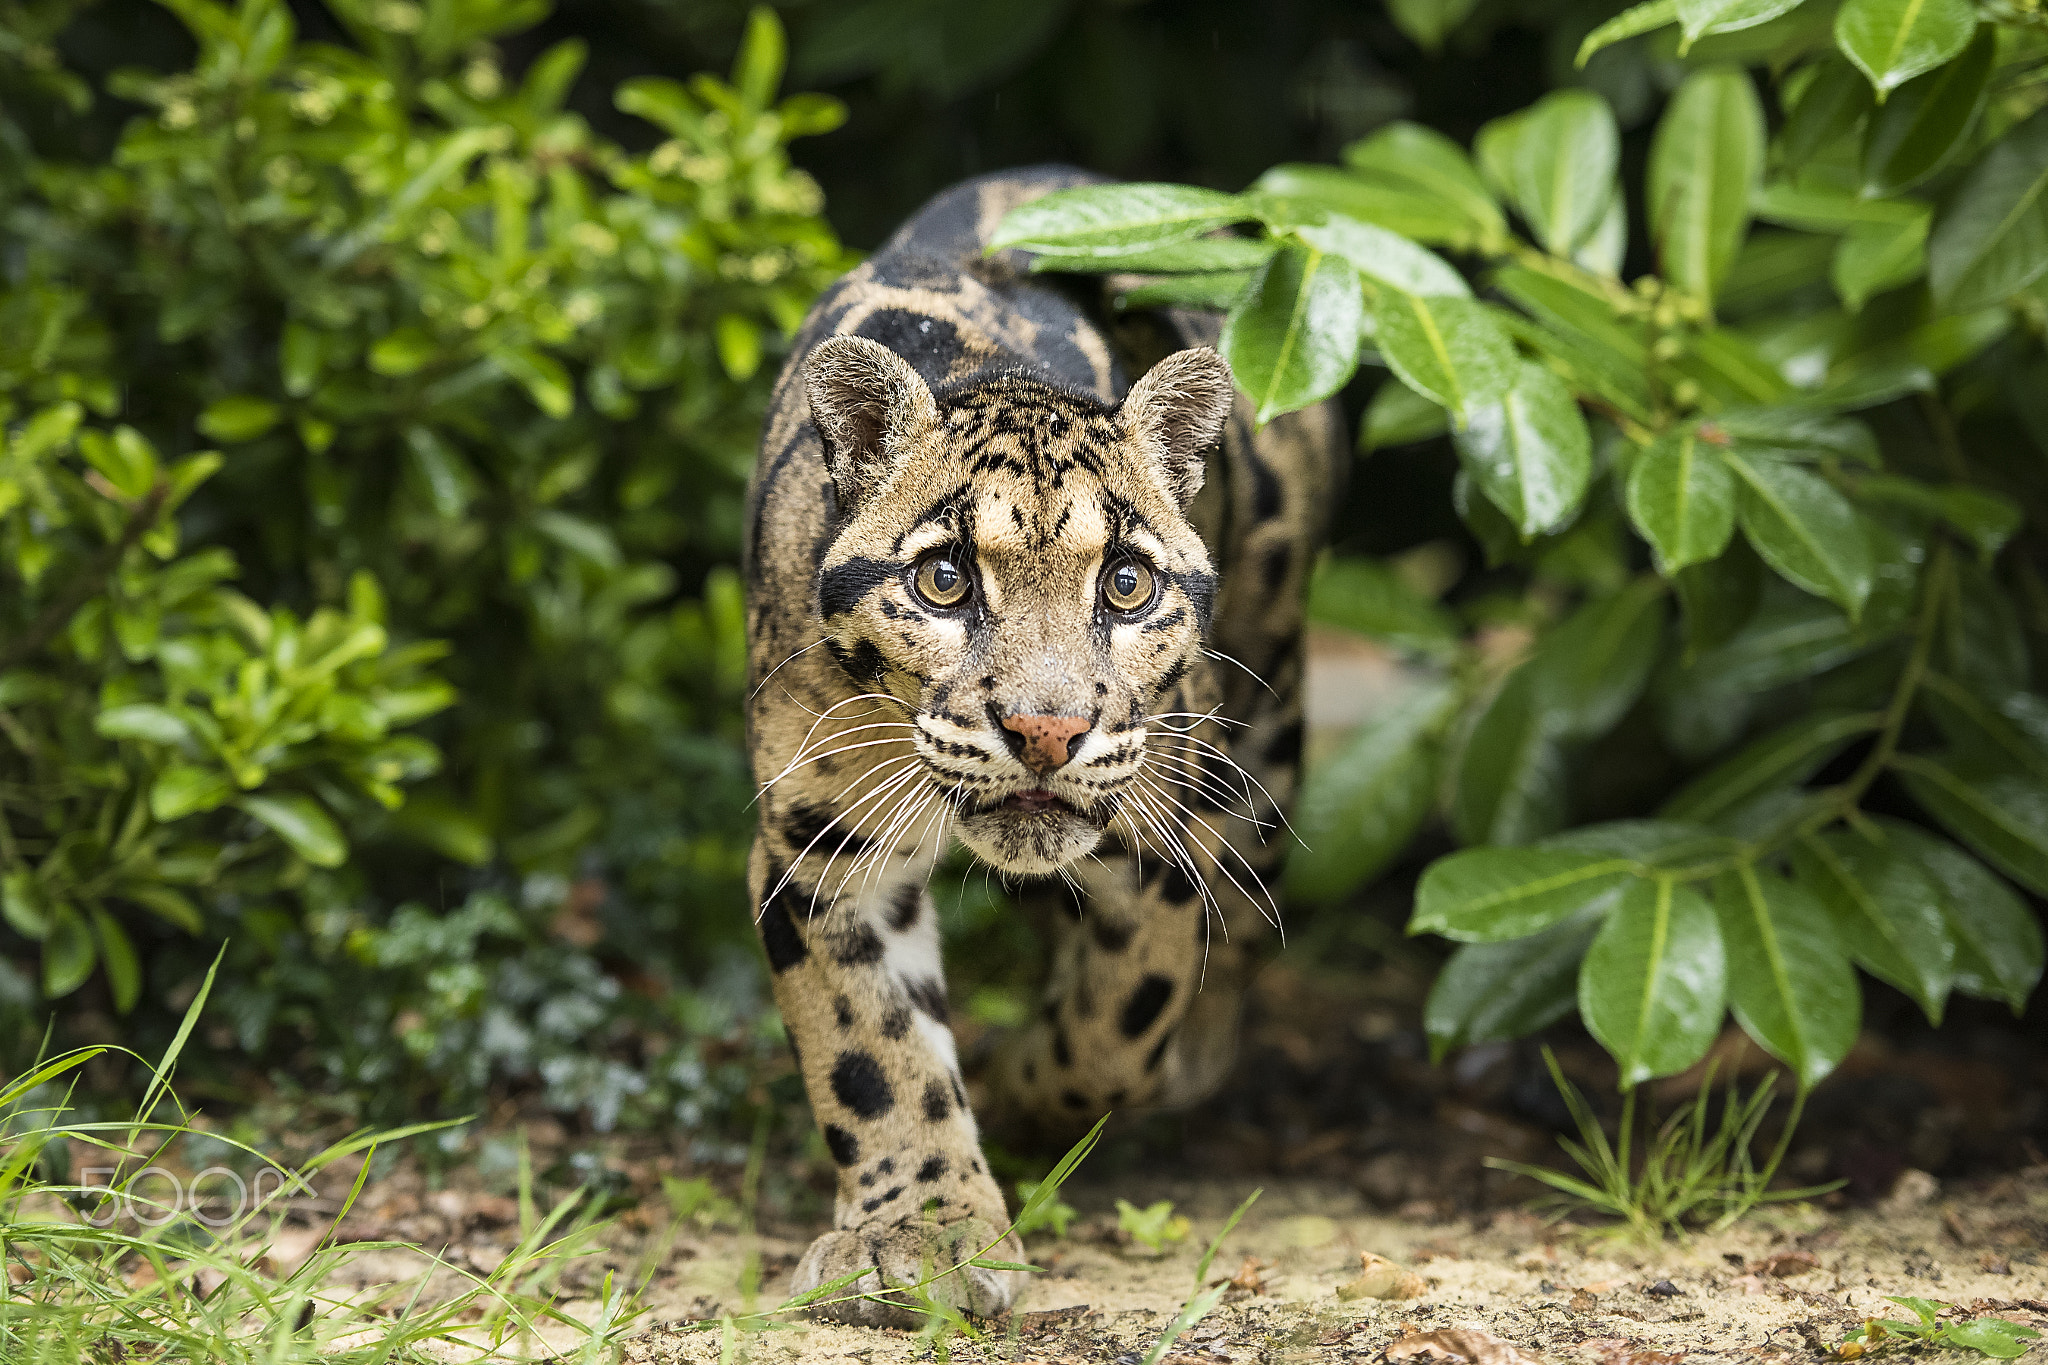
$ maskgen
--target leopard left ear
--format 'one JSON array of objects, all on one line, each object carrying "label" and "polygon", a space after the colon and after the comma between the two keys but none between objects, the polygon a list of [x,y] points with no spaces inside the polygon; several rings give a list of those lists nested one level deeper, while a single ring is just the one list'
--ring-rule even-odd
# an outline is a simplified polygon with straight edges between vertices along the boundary
[{"label": "leopard left ear", "polygon": [[907,361],[890,349],[870,339],[840,335],[824,341],[805,359],[803,374],[811,415],[823,439],[827,464],[842,511],[851,512],[880,488],[901,462],[908,448],[940,420],[936,403],[927,385]]},{"label": "leopard left ear", "polygon": [[1202,487],[1206,469],[1206,452],[1220,440],[1234,401],[1234,383],[1228,363],[1215,349],[1204,347],[1179,351],[1158,362],[1129,390],[1119,410],[1132,436],[1149,446],[1170,491],[1184,510]]}]

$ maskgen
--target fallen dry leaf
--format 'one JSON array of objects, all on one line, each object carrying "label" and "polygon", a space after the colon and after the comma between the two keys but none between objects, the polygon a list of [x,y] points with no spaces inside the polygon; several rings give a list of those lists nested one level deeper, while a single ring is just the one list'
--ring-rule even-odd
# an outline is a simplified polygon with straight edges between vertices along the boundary
[{"label": "fallen dry leaf", "polygon": [[1594,1295],[1599,1295],[1613,1292],[1626,1286],[1628,1282],[1621,1279],[1607,1279],[1588,1283],[1580,1287],[1583,1292]]},{"label": "fallen dry leaf", "polygon": [[1427,1284],[1419,1275],[1375,1253],[1360,1252],[1362,1272],[1358,1278],[1339,1287],[1337,1291],[1339,1298],[1348,1301],[1361,1299],[1394,1300],[1418,1298],[1427,1293]]},{"label": "fallen dry leaf", "polygon": [[1257,1256],[1247,1255],[1236,1274],[1228,1281],[1230,1288],[1256,1295],[1265,1293],[1268,1288],[1264,1272],[1276,1263],[1269,1261],[1261,1261]]},{"label": "fallen dry leaf", "polygon": [[1581,1312],[1592,1312],[1597,1309],[1598,1301],[1596,1296],[1582,1289],[1574,1292],[1568,1302],[1568,1306],[1572,1311]]},{"label": "fallen dry leaf", "polygon": [[1806,1273],[1819,1267],[1819,1258],[1809,1251],[1795,1250],[1775,1253],[1757,1261],[1749,1269],[1751,1274],[1781,1279]]},{"label": "fallen dry leaf", "polygon": [[1541,1357],[1517,1345],[1476,1329],[1453,1329],[1411,1334],[1395,1340],[1385,1348],[1384,1357],[1390,1363],[1419,1358],[1455,1362],[1459,1365],[1543,1365]]}]

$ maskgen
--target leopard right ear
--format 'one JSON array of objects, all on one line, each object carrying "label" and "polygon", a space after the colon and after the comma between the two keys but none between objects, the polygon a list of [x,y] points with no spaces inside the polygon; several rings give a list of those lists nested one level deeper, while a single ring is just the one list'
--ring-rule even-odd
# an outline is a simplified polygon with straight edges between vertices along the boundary
[{"label": "leopard right ear", "polygon": [[853,511],[882,486],[900,464],[911,445],[939,422],[937,405],[926,383],[902,357],[874,340],[838,335],[816,346],[804,363],[803,374],[811,415],[823,439],[827,463],[843,513]]}]

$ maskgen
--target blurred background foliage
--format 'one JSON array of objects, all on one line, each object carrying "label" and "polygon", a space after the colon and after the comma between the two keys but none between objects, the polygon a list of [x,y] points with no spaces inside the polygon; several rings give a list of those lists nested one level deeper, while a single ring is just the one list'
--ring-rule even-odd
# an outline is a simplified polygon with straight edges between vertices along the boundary
[{"label": "blurred background foliage", "polygon": [[[1640,185],[1656,118],[1688,69],[1669,43],[1632,42],[1571,63],[1616,0],[1306,0],[1253,7],[1208,0],[799,0],[758,13],[736,0],[627,0],[552,9],[541,0],[15,1],[0,12],[0,692],[0,1069],[18,1067],[49,1025],[60,1044],[118,1037],[149,1053],[224,939],[229,963],[208,1044],[218,1093],[241,1097],[257,1079],[355,1118],[471,1112],[506,1083],[595,1128],[689,1125],[714,1147],[741,1132],[780,1051],[743,908],[740,873],[752,821],[740,737],[739,497],[783,337],[816,290],[932,193],[971,173],[1058,159],[1123,177],[1239,189],[1278,164],[1323,161],[1401,118],[1469,144],[1479,127],[1565,85],[1591,87],[1615,113],[1620,182]],[[1486,639],[1520,623],[1522,583],[1459,518],[1453,443],[1440,436],[1379,454],[1339,518],[1341,552],[1356,570],[1443,598]],[[964,1012],[990,1024],[1012,1018],[1037,949],[982,876],[959,874],[938,899],[986,973]],[[1332,934],[1369,945],[1395,934],[1414,873],[1449,837],[1432,828],[1398,868],[1383,916],[1328,916]],[[1620,809],[1671,774],[1649,750],[1596,766],[1588,813]],[[1355,416],[1375,389],[1371,372],[1344,394]],[[1570,545],[1546,581],[1574,583]]]}]

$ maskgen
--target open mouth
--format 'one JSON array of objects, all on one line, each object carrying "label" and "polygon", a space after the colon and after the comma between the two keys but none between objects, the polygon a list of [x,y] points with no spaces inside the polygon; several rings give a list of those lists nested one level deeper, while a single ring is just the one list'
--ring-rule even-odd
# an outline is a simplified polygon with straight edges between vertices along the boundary
[{"label": "open mouth", "polygon": [[1079,813],[1073,806],[1050,791],[1042,788],[1014,792],[1001,802],[1001,809],[1024,814]]}]

